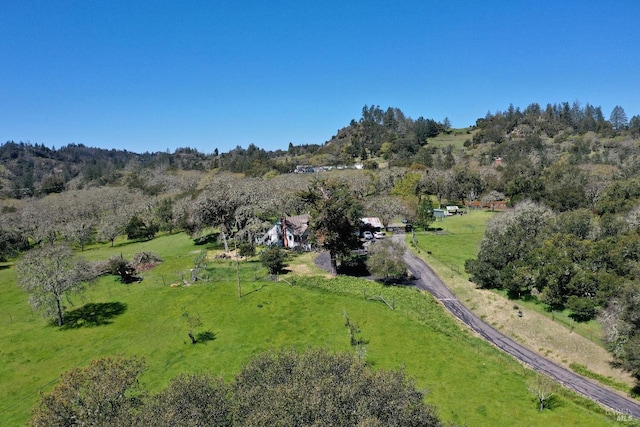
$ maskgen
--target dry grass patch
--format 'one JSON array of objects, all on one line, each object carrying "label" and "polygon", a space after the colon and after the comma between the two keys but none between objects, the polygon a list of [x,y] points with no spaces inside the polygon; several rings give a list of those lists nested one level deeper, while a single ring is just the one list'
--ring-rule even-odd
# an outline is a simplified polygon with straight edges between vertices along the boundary
[{"label": "dry grass patch", "polygon": [[328,278],[332,276],[324,270],[321,269],[315,265],[315,259],[319,254],[315,252],[296,253],[291,259],[288,260],[286,269],[296,276],[301,276],[305,277],[314,276],[320,276]]},{"label": "dry grass patch", "polygon": [[[635,383],[632,377],[627,373],[611,367],[611,355],[603,348],[591,341],[569,330],[563,325],[541,314],[523,307],[517,301],[513,301],[492,291],[476,288],[474,284],[460,275],[453,273],[450,268],[432,259],[428,259],[429,264],[440,278],[445,282],[459,299],[465,302],[466,306],[487,323],[493,325],[501,332],[522,344],[533,351],[543,355],[555,363],[568,369],[571,363],[577,363],[598,374],[633,387]],[[523,316],[519,318],[517,310],[522,310]],[[518,309],[514,309],[514,304],[518,304]]]}]

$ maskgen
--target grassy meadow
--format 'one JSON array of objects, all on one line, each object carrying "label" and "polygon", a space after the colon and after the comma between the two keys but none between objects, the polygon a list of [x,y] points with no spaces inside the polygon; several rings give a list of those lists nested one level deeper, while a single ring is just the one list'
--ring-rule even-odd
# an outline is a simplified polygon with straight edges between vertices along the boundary
[{"label": "grassy meadow", "polygon": [[[240,260],[239,271],[242,297],[239,297],[235,261],[214,259],[218,246],[196,245],[184,234],[162,236],[148,242],[130,243],[119,240],[113,249],[107,245],[92,247],[79,254],[89,260],[105,260],[117,253],[129,258],[137,252],[148,251],[158,254],[165,260],[154,269],[142,273],[143,282],[124,285],[112,276],[102,277],[81,296],[73,296],[67,310],[73,320],[65,329],[53,326],[29,308],[26,294],[17,287],[15,273],[11,264],[0,264],[0,426],[24,425],[41,392],[48,392],[61,373],[75,366],[86,366],[90,360],[109,355],[143,356],[149,368],[141,379],[150,391],[158,390],[179,373],[208,371],[228,379],[252,356],[268,349],[285,347],[299,349],[321,347],[334,351],[357,351],[350,343],[344,315],[360,326],[361,337],[367,344],[359,352],[376,368],[403,369],[415,379],[417,387],[427,391],[426,400],[437,406],[441,418],[472,426],[596,426],[619,425],[612,416],[593,404],[566,391],[560,391],[551,411],[539,412],[526,384],[535,374],[462,328],[430,296],[403,287],[386,287],[359,279],[342,277],[327,279],[313,267],[305,266],[311,259],[307,254],[289,261],[292,272],[283,277],[288,281],[272,282],[257,260]],[[185,285],[195,260],[206,249],[209,261],[201,280]],[[190,342],[185,314],[201,317],[202,323],[194,332],[208,338],[193,346]],[[455,264],[472,245],[463,250],[464,238],[448,263]],[[395,311],[373,297],[378,296],[395,303]],[[476,226],[469,225],[468,233],[478,233]]]},{"label": "grassy meadow", "polygon": [[458,129],[451,129],[451,133],[441,133],[434,138],[429,138],[429,144],[438,147],[443,147],[451,145],[460,150],[463,146],[465,141],[472,139],[473,135],[469,128],[460,128]]}]

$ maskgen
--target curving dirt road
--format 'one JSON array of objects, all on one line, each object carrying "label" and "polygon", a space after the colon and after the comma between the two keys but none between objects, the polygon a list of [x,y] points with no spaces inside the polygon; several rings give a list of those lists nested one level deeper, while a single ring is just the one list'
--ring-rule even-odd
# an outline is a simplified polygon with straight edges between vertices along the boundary
[{"label": "curving dirt road", "polygon": [[[635,418],[640,418],[640,404],[625,398],[555,364],[541,356],[531,351],[494,329],[476,316],[461,303],[424,261],[407,249],[404,258],[410,271],[416,278],[416,285],[419,289],[430,292],[446,309],[489,342],[536,370],[553,378],[566,387],[624,416],[631,416]],[[400,235],[393,238],[404,242],[404,236]]]}]

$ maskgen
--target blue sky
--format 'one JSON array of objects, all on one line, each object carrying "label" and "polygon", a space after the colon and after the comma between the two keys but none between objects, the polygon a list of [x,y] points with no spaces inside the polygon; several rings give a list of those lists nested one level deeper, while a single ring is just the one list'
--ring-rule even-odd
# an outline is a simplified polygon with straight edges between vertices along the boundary
[{"label": "blue sky", "polygon": [[353,119],[359,119],[364,104],[400,108],[407,116],[431,118],[441,122],[447,116],[455,128],[471,125],[488,111],[506,110],[510,103],[523,108],[532,103],[580,102],[600,106],[607,117],[615,105],[621,105],[629,117],[640,113],[640,2],[634,1],[434,1],[237,1],[0,0],[0,141],[21,141],[57,147],[73,143],[138,152],[174,150],[186,146],[208,153],[254,144],[265,149],[285,149],[289,144],[322,144]]}]

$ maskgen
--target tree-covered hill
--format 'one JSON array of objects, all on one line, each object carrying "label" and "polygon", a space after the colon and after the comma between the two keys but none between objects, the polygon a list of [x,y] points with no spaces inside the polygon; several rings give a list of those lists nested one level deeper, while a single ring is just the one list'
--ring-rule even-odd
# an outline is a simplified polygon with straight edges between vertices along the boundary
[{"label": "tree-covered hill", "polygon": [[190,147],[177,148],[174,153],[160,152],[133,153],[125,150],[92,148],[81,144],[72,144],[56,149],[44,145],[10,141],[0,146],[0,159],[2,163],[0,170],[0,198],[19,198],[45,195],[88,186],[115,185],[126,184],[132,186],[141,186],[131,174],[160,167],[175,170],[190,170],[205,171],[215,169],[253,176],[261,176],[267,173],[285,173],[293,171],[298,164],[329,165],[347,165],[373,157],[396,159],[399,163],[408,164],[411,159],[430,138],[445,130],[446,126],[429,119],[420,118],[415,121],[406,117],[399,108],[388,108],[385,112],[377,106],[364,106],[360,121],[353,120],[325,143],[294,146],[291,142],[286,150],[266,151],[251,143],[246,149],[239,146],[225,153],[221,153],[216,149],[208,155]]},{"label": "tree-covered hill", "polygon": [[462,150],[430,144],[440,136],[452,133],[448,119],[441,122],[424,117],[410,118],[398,108],[381,109],[378,105],[364,106],[359,120],[354,119],[324,143],[295,146],[290,143],[286,150],[266,151],[251,143],[246,149],[239,146],[225,153],[214,152],[207,155],[189,147],[178,148],[175,152],[149,152],[140,154],[121,150],[108,150],[72,144],[57,149],[38,144],[7,142],[0,147],[2,198],[21,198],[27,196],[39,196],[89,186],[120,184],[127,182],[132,171],[162,167],[177,170],[209,170],[216,169],[253,176],[291,172],[298,165],[306,164],[316,166],[347,165],[364,162],[366,167],[375,168],[382,162],[394,166],[422,165],[430,168],[449,169],[455,165],[471,162],[486,166],[499,157],[511,165],[506,174],[523,174],[513,170],[528,162],[538,162],[525,168],[541,170],[563,156],[572,164],[598,164],[613,165],[624,170],[634,167],[636,154],[630,141],[640,136],[640,116],[627,117],[622,107],[617,106],[607,120],[601,108],[586,104],[564,102],[543,107],[534,103],[523,109],[511,105],[503,112],[490,113],[478,119],[475,126],[464,133],[468,135]]}]

